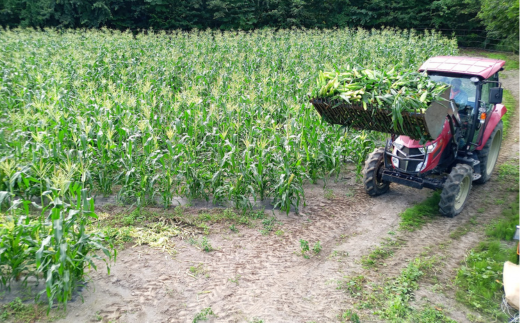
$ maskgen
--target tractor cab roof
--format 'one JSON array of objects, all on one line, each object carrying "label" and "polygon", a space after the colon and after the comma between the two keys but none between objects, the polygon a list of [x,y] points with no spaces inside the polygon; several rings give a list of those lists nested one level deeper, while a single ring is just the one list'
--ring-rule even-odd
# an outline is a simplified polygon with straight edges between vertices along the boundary
[{"label": "tractor cab roof", "polygon": [[490,77],[497,72],[503,69],[505,62],[506,61],[493,59],[476,57],[454,56],[436,56],[429,59],[420,67],[419,71],[438,72],[445,74],[452,74],[472,76],[476,76],[485,79]]}]

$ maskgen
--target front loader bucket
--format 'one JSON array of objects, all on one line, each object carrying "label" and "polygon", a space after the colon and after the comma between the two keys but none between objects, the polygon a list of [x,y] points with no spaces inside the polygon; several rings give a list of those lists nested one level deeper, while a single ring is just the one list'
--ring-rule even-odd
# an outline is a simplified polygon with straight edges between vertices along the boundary
[{"label": "front loader bucket", "polygon": [[325,121],[331,124],[337,124],[358,129],[369,130],[400,135],[405,135],[415,139],[419,139],[424,138],[428,140],[437,138],[441,132],[447,115],[452,113],[452,109],[448,100],[449,96],[449,88],[441,95],[447,101],[437,101],[432,103],[428,108],[425,113],[419,111],[415,112],[402,112],[403,122],[395,127],[392,119],[391,108],[386,109],[382,108],[367,106],[366,110],[360,105],[353,105],[341,100],[335,100],[315,98],[310,101]]}]

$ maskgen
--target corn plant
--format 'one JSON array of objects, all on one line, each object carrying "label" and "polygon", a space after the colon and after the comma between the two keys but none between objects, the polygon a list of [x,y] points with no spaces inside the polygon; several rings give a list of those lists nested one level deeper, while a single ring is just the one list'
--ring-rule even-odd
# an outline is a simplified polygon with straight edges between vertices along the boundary
[{"label": "corn plant", "polygon": [[[51,202],[42,208],[42,216],[36,218],[28,214],[28,210],[25,206],[34,202],[28,201],[14,203],[11,207],[14,211],[0,221],[0,263],[1,277],[0,284],[8,289],[12,280],[21,280],[24,284],[29,277],[44,278],[46,289],[37,295],[37,299],[45,293],[50,309],[55,301],[65,306],[78,286],[84,284],[85,270],[90,267],[97,269],[93,259],[99,259],[105,262],[109,271],[109,262],[115,259],[116,253],[109,245],[108,249],[102,235],[86,232],[86,226],[90,218],[95,218],[93,200],[88,197],[88,189],[75,184],[57,183],[62,184],[61,188],[53,187],[47,196]],[[75,200],[76,206],[65,202],[65,186],[71,187],[68,196],[69,201]],[[24,205],[25,215],[19,215],[20,211],[16,209],[17,205]],[[106,257],[101,257],[92,252],[98,250],[102,251]]]}]

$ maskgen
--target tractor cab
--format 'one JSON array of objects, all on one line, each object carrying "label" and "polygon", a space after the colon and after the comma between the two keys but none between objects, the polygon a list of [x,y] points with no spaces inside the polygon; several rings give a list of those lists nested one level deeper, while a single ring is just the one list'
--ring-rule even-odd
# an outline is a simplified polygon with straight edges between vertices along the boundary
[{"label": "tractor cab", "polygon": [[[479,146],[477,142],[481,139],[496,104],[500,104],[502,100],[502,90],[500,86],[498,73],[502,69],[506,61],[483,58],[442,56],[430,58],[420,67],[419,71],[426,71],[433,81],[445,83],[450,86],[450,94],[449,99],[454,106],[460,120],[460,137],[457,143],[460,151],[473,151]],[[506,112],[502,106],[498,106],[496,112],[502,115]]]}]

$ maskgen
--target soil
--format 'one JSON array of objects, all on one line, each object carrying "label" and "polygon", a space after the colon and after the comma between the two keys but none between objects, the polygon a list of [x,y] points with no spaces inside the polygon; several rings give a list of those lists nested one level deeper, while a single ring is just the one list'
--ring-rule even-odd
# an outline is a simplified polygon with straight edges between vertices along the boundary
[{"label": "soil", "polygon": [[[450,283],[468,251],[483,238],[482,225],[500,215],[500,209],[491,204],[498,194],[508,201],[518,193],[506,191],[496,174],[486,185],[474,185],[465,210],[454,219],[438,216],[415,232],[399,231],[399,213],[433,193],[428,190],[417,190],[394,184],[388,194],[375,198],[367,197],[360,184],[349,178],[340,178],[337,182],[329,181],[326,188],[332,190],[334,196],[324,190],[323,183],[305,186],[306,204],[299,215],[271,211],[280,223],[268,236],[260,233],[261,223],[255,227],[237,226],[239,233],[230,232],[229,225],[213,224],[208,239],[216,251],[205,252],[181,239],[176,240],[177,255],[172,256],[147,246],[129,247],[120,251],[109,276],[102,266],[90,274],[91,281],[82,294],[84,302],[79,298],[68,304],[66,316],[58,322],[191,322],[204,308],[210,308],[216,316],[208,316],[208,322],[282,322],[325,322],[338,321],[338,315],[353,306],[354,302],[343,290],[337,289],[337,282],[344,277],[362,274],[374,281],[395,276],[414,258],[425,252],[445,257],[442,265],[438,269],[439,280],[436,284],[426,281],[421,283],[414,305],[419,305],[426,302],[444,307],[444,312],[458,322],[467,322],[467,314],[473,312],[455,302]],[[386,263],[375,270],[364,269],[359,261],[384,239],[392,236],[393,231],[404,243]],[[518,113],[514,114],[508,134],[503,143],[498,163],[511,162],[518,163]],[[518,99],[518,70],[502,72],[504,86]],[[319,240],[323,250],[307,259],[300,254],[300,239],[307,240],[311,247]],[[459,239],[450,239],[450,234],[455,230],[469,224],[473,216],[478,223]],[[363,321],[381,321],[366,311]],[[476,212],[485,206],[486,213]],[[195,274],[190,267],[197,268]]]}]

